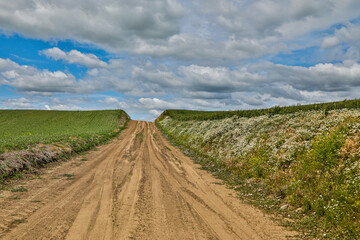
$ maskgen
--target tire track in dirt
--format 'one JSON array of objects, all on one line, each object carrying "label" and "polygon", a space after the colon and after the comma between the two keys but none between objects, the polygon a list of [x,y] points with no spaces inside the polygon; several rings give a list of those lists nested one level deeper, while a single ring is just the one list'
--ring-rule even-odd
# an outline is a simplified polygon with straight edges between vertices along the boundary
[{"label": "tire track in dirt", "polygon": [[0,239],[6,239],[286,239],[287,235],[294,234],[276,225],[266,217],[260,211],[242,203],[233,196],[234,192],[222,185],[214,184],[217,180],[203,170],[166,141],[153,123],[136,121],[131,121],[118,139],[87,154],[88,161],[81,161],[80,157],[45,171],[41,178],[23,182],[19,185],[27,187],[28,192],[17,192],[1,191],[0,206]]}]

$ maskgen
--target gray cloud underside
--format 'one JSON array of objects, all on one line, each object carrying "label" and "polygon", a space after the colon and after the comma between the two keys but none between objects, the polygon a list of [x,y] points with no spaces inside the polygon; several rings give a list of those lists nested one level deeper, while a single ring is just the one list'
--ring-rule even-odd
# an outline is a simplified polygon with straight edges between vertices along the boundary
[{"label": "gray cloud underside", "polygon": [[[190,2],[172,0],[136,1],[116,0],[80,1],[58,0],[47,1],[27,0],[14,0],[0,2],[0,28],[5,32],[11,33],[16,32],[32,38],[48,39],[71,39],[82,42],[91,43],[113,52],[126,51],[136,54],[141,54],[159,58],[170,57],[181,60],[202,60],[213,59],[236,60],[256,58],[265,54],[287,51],[291,42],[299,37],[313,32],[327,29],[334,24],[345,23],[359,16],[360,1],[354,0],[335,1],[331,0],[293,0],[277,1],[273,0],[241,1],[224,0],[220,1],[211,0]],[[324,47],[336,44],[338,37],[332,39],[328,37],[317,42]],[[358,44],[355,40],[348,43]]]},{"label": "gray cloud underside", "polygon": [[4,2],[0,3],[1,11],[0,18],[2,27],[11,31],[16,31],[32,37],[37,37],[46,39],[57,37],[61,39],[68,38],[78,38],[84,41],[88,41],[116,47],[125,43],[130,44],[135,38],[139,37],[147,39],[152,39],[165,38],[177,32],[178,28],[177,20],[182,14],[183,10],[181,6],[174,1],[168,0],[143,1],[139,0],[131,1],[120,0],[74,1],[63,0],[57,1],[14,0],[16,1]]},{"label": "gray cloud underside", "polygon": [[[29,94],[40,93],[52,94],[61,93],[92,93],[102,91],[113,90],[128,96],[148,98],[157,98],[162,96],[171,95],[175,98],[201,99],[205,101],[218,100],[226,103],[225,99],[232,99],[241,93],[245,96],[249,93],[264,95],[274,98],[281,98],[299,101],[305,101],[311,93],[345,92],[360,86],[360,64],[352,61],[336,64],[320,64],[310,67],[298,67],[275,64],[269,62],[254,64],[233,69],[222,67],[208,67],[195,65],[181,66],[174,71],[169,70],[164,67],[159,68],[150,64],[130,66],[123,60],[111,60],[105,67],[89,70],[88,75],[82,79],[77,79],[71,74],[59,71],[52,72],[47,70],[41,70],[24,65],[20,65],[8,59],[0,59],[0,84],[5,84],[14,87],[17,91]],[[260,105],[255,101],[249,101],[249,105]]]}]

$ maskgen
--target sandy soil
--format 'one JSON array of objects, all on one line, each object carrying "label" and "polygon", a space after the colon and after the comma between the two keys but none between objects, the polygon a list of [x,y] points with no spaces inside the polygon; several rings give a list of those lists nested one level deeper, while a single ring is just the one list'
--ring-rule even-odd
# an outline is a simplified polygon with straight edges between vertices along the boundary
[{"label": "sandy soil", "polygon": [[[21,181],[7,190],[0,191],[0,239],[7,239],[154,239],[284,239],[292,233],[278,226],[260,211],[242,203],[235,197],[236,193],[222,185],[208,173],[202,170],[188,158],[164,139],[153,123],[136,121],[131,121],[127,129],[122,132],[119,138],[89,153],[45,170],[41,176]],[[10,189],[19,189],[21,186],[29,191],[13,192]]]}]

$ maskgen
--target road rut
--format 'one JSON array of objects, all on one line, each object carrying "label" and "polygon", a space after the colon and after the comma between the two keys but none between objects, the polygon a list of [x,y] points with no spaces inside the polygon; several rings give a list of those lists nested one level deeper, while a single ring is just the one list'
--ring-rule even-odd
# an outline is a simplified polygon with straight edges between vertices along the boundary
[{"label": "road rut", "polygon": [[187,157],[165,140],[153,123],[138,121],[131,121],[127,129],[122,132],[119,138],[85,155],[46,170],[40,177],[20,182],[15,188],[22,186],[29,191],[22,192],[0,191],[0,239],[158,239],[284,239],[292,233],[278,226],[262,213],[252,207],[242,203],[235,197],[236,193],[222,185],[208,173],[202,170]]}]

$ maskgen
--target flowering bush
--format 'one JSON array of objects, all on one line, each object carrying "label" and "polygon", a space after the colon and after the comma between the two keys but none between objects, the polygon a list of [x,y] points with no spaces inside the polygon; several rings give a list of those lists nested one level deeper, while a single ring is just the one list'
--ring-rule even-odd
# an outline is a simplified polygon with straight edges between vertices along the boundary
[{"label": "flowering bush", "polygon": [[160,119],[157,123],[162,130],[178,142],[190,149],[195,149],[202,154],[221,162],[234,174],[247,181],[255,181],[262,184],[269,195],[279,195],[289,204],[295,208],[301,208],[306,212],[316,213],[331,228],[336,228],[339,234],[360,237],[360,167],[359,163],[360,151],[360,109],[343,109],[326,111],[318,110],[293,112],[288,114],[270,114],[252,117],[240,117],[235,115],[227,118],[211,120],[181,120],[167,116]]}]

